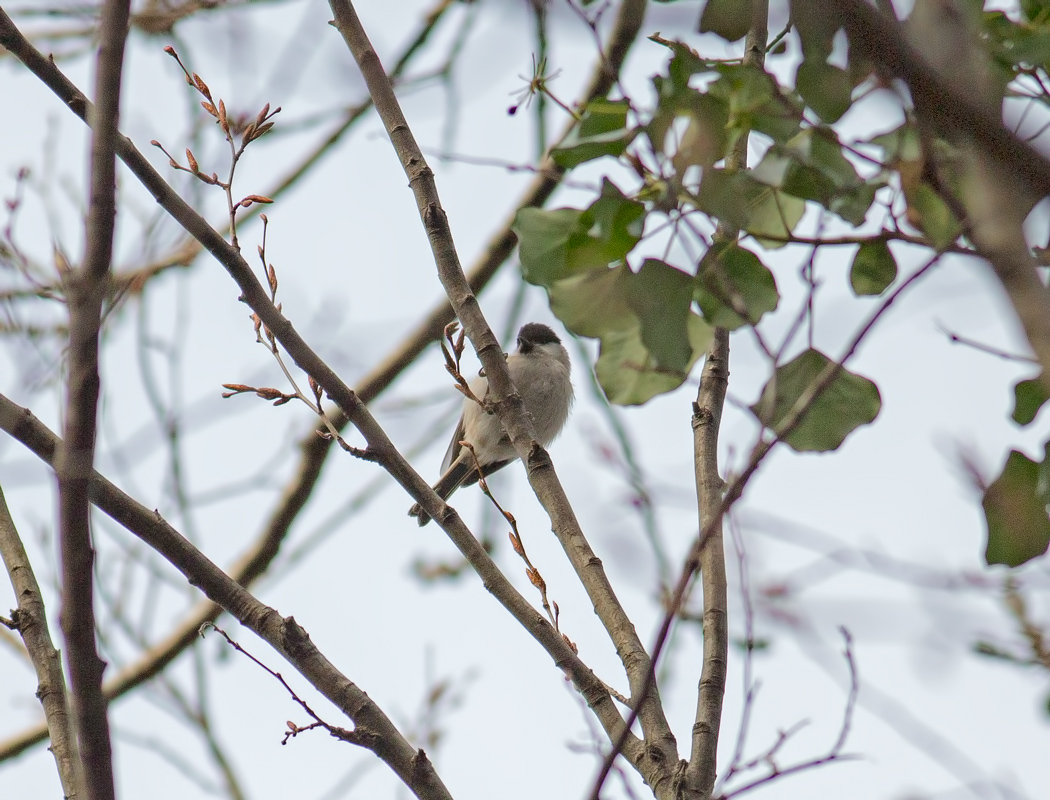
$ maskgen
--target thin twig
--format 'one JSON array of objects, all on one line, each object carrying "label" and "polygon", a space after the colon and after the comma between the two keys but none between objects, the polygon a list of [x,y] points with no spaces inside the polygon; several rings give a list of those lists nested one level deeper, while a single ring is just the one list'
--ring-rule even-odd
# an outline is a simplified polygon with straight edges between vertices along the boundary
[{"label": "thin twig", "polygon": [[202,625],[199,633],[202,639],[208,629],[216,630],[232,648],[246,657],[278,681],[285,689],[296,703],[314,720],[313,724],[301,727],[290,721],[286,723],[288,729],[281,743],[285,746],[290,738],[294,738],[300,733],[319,727],[324,728],[335,738],[356,745],[367,747],[368,735],[329,724],[322,719],[295,691],[287,682],[279,672],[275,671],[249,652],[229,636],[227,632],[213,623],[209,622]]},{"label": "thin twig", "polygon": [[842,753],[850,732],[859,692],[859,680],[853,648],[852,634],[844,627],[839,628],[844,640],[844,655],[849,672],[850,687],[843,713],[843,720],[836,740],[824,755],[781,768],[776,762],[776,754],[787,741],[805,722],[800,723],[786,731],[782,731],[772,746],[765,752],[746,764],[742,769],[750,769],[765,765],[771,770],[768,774],[737,787],[718,796],[718,800],[726,800],[739,796],[784,777],[813,769],[832,762],[857,759],[859,756]]},{"label": "thin twig", "polygon": [[965,346],[1005,360],[1039,364],[1039,360],[1033,357],[1009,352],[986,344],[970,338],[962,336],[951,331],[939,322],[937,326],[940,331],[945,334],[951,343]]}]

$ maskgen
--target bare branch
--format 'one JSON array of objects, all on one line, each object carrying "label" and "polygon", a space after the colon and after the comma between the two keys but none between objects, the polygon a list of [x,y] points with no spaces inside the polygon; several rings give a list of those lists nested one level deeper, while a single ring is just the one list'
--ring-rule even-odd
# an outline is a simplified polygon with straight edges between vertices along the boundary
[{"label": "bare branch", "polygon": [[692,734],[692,747],[685,779],[688,789],[703,797],[709,797],[715,780],[722,705],[725,691],[728,653],[728,604],[724,546],[720,513],[723,484],[718,467],[718,443],[721,418],[729,379],[729,332],[724,329],[716,329],[714,341],[706,358],[693,415],[695,477],[700,529],[711,528],[712,533],[700,553],[700,567],[703,592],[703,662]]},{"label": "bare branch", "polygon": [[[689,762],[685,775],[686,789],[703,798],[709,797],[715,784],[719,735],[728,664],[728,605],[721,495],[724,485],[718,469],[718,445],[721,420],[729,379],[729,335],[727,330],[716,329],[713,343],[705,362],[693,415],[695,476],[700,530],[711,529],[708,541],[700,548],[699,559],[703,593],[703,664],[699,686]],[[752,23],[745,40],[743,64],[763,67],[767,49],[769,0],[760,0],[751,4]],[[749,135],[745,133],[736,143],[727,160],[727,168],[746,170]],[[719,237],[735,240],[739,232],[721,227]]]},{"label": "bare branch", "polygon": [[[538,444],[521,400],[510,379],[501,348],[463,274],[445,212],[442,208],[432,173],[404,117],[393,88],[351,4],[345,0],[331,0],[336,26],[356,59],[382,121],[409,180],[425,230],[430,241],[441,282],[482,363],[489,380],[489,400],[493,403],[501,422],[527,468],[531,485],[552,520],[554,531],[594,605],[595,610],[614,643],[627,673],[633,694],[642,707],[640,717],[648,746],[667,781],[666,766],[678,760],[674,738],[655,692],[646,696],[641,690],[649,670],[649,657],[607,578],[601,563],[587,542],[545,450]],[[634,24],[640,24],[645,4],[631,0],[621,7],[621,23],[626,16]],[[435,511],[421,504],[430,516],[439,521],[453,518],[453,511],[442,503]]]},{"label": "bare branch", "polygon": [[[263,604],[226,574],[155,512],[146,508],[122,492],[95,471],[90,478],[91,502],[163,556],[208,597],[271,645],[320,692],[353,721],[362,734],[357,743],[375,752],[421,800],[452,800],[450,795],[424,754],[415,750],[380,708],[358,687],[335,668],[312,643],[306,631],[291,617],[281,617],[276,610]],[[60,440],[29,412],[0,395],[0,427],[53,467]]]},{"label": "bare branch", "polygon": [[66,703],[66,690],[60,655],[54,646],[49,631],[41,591],[0,487],[0,553],[10,578],[18,606],[12,619],[22,638],[37,675],[38,683],[37,695],[43,707],[47,732],[50,736],[52,753],[55,759],[64,797],[72,797],[76,795],[75,742]]},{"label": "bare branch", "polygon": [[306,701],[302,699],[280,674],[268,666],[231,638],[227,632],[211,623],[204,623],[199,632],[203,639],[208,628],[215,629],[233,649],[242,654],[278,681],[301,708],[315,721],[303,728],[290,721],[286,722],[287,730],[281,744],[287,744],[288,739],[296,737],[300,733],[319,727],[328,731],[333,737],[349,743],[367,747],[368,735],[366,731],[361,733],[332,725],[322,720]]},{"label": "bare branch", "polygon": [[763,753],[746,764],[743,769],[751,769],[764,765],[770,769],[768,774],[725,792],[719,796],[718,800],[724,800],[739,796],[787,776],[810,770],[837,761],[852,760],[858,756],[842,752],[851,730],[859,689],[859,681],[852,644],[852,636],[844,626],[839,629],[844,639],[844,655],[849,672],[849,691],[843,714],[843,720],[836,740],[825,754],[783,768],[776,761],[777,754],[781,747],[801,726],[801,723],[781,732],[776,741]]},{"label": "bare branch", "polygon": [[[429,486],[401,456],[360,400],[311,349],[272,303],[247,264],[233,248],[173,191],[126,138],[118,137],[117,153],[163,207],[212,253],[239,284],[244,300],[257,314],[298,365],[318,382],[364,435],[377,459],[433,517],[444,505]],[[623,722],[604,686],[577,657],[560,636],[516,591],[470,532],[457,518],[449,520],[445,529],[498,599],[551,654],[557,664],[568,671],[610,735],[619,735]],[[86,118],[90,106],[86,99],[64,75],[25,40],[4,14],[0,11],[0,40],[80,116]],[[637,759],[650,750],[639,746],[625,748],[625,753]],[[600,572],[600,562],[595,558],[589,567]],[[654,780],[660,776],[642,771]]]},{"label": "bare branch", "polygon": [[[988,185],[1008,186],[1015,180],[1036,197],[1050,195],[1050,160],[1014,134],[1002,123],[1000,110],[984,100],[981,92],[963,92],[952,84],[906,41],[895,18],[879,14],[862,0],[835,0],[829,7],[847,33],[852,47],[887,73],[907,83],[919,119],[950,139],[963,135],[977,147],[987,162],[986,181]],[[1024,243],[1019,230],[1012,236],[1004,236],[1001,229],[1010,224],[1010,203],[1004,209],[994,196],[988,198],[982,211],[989,219],[975,219],[972,231],[977,252],[988,260],[1009,296],[1031,346],[1043,368],[1042,383],[1050,392],[1050,293],[1037,274],[1035,262]],[[993,166],[998,175],[987,175]],[[983,193],[973,192],[976,199]]]},{"label": "bare branch", "polygon": [[96,653],[93,572],[94,557],[89,526],[90,509],[89,488],[93,465],[100,380],[98,370],[98,345],[103,300],[110,276],[116,208],[116,160],[114,150],[116,136],[125,41],[128,33],[130,0],[107,0],[102,7],[95,87],[96,102],[91,117],[92,130],[90,188],[85,257],[82,266],[67,276],[66,294],[70,317],[69,358],[64,441],[58,455],[59,523],[62,578],[61,625],[65,641],[80,769],[78,782],[89,800],[107,800],[116,797],[106,702],[101,690],[104,663]]}]

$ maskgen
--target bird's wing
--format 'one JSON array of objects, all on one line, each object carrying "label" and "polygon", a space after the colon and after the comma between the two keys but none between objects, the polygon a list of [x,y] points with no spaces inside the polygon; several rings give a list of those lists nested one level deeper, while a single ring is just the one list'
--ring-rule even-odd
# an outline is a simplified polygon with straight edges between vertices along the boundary
[{"label": "bird's wing", "polygon": [[461,415],[451,441],[444,457],[441,463],[440,471],[443,475],[449,468],[458,455],[461,449],[460,442],[464,437],[464,417]]}]

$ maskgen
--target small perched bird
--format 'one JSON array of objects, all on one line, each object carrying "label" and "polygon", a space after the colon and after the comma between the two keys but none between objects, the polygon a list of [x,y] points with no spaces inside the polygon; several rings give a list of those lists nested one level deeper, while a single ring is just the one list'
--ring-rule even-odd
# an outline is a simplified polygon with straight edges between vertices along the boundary
[{"label": "small perched bird", "polygon": [[[543,323],[527,323],[520,329],[517,339],[518,349],[507,357],[507,365],[512,379],[531,418],[538,440],[544,447],[548,446],[561,431],[568,417],[573,400],[569,354],[554,331]],[[496,415],[488,412],[474,400],[465,398],[461,417],[441,466],[442,476],[432,488],[445,500],[461,485],[470,485],[479,481],[477,463],[485,477],[517,459],[518,455]],[[483,375],[469,383],[471,390],[478,399],[485,401],[488,387],[487,378]],[[408,514],[417,517],[420,526],[426,525],[431,517],[416,503]],[[470,442],[475,453],[460,445],[461,441]]]}]

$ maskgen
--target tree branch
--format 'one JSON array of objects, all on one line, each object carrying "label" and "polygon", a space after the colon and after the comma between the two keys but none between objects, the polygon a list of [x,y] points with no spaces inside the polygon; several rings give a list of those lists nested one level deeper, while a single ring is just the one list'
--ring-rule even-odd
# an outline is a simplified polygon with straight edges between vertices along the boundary
[{"label": "tree branch", "polygon": [[729,378],[729,332],[719,327],[705,362],[693,415],[695,477],[700,529],[711,528],[711,534],[701,550],[699,562],[703,592],[703,663],[699,686],[689,762],[685,776],[686,787],[704,798],[710,797],[716,776],[718,743],[727,672],[728,648],[728,599],[721,511],[721,495],[724,485],[718,470],[718,445],[720,424]]},{"label": "tree branch", "polygon": [[[144,507],[94,471],[90,475],[91,501],[108,515],[162,555],[209,598],[266,641],[318,690],[352,720],[361,736],[357,744],[375,752],[421,800],[452,800],[424,753],[415,750],[378,706],[359,688],[337,670],[318,650],[302,627],[291,617],[282,618],[276,610],[263,604],[226,574],[155,512]],[[61,441],[28,411],[0,395],[0,427],[52,467]]]},{"label": "tree branch", "polygon": [[917,114],[947,136],[963,130],[1002,166],[1039,196],[1050,194],[1050,160],[1015,135],[1002,124],[999,110],[983,102],[979,93],[963,93],[952,87],[903,37],[897,19],[883,16],[862,0],[832,0],[819,5],[820,13],[832,13],[848,36],[853,47],[868,60],[907,84]]},{"label": "tree branch", "polygon": [[[270,300],[268,294],[239,253],[200,217],[156,172],[126,137],[117,137],[117,153],[159,203],[215,256],[240,286],[243,300],[251,307],[302,370],[312,376],[365,436],[369,452],[433,517],[443,505],[440,499],[399,453],[363,403],[308,346]],[[619,735],[624,723],[605,688],[582,663],[557,632],[512,586],[467,528],[456,517],[442,526],[485,582],[486,586],[552,656],[556,664],[569,672],[602,723],[614,735]],[[0,9],[0,41],[84,119],[92,107],[75,86],[52,63],[32,47]],[[638,743],[624,752],[639,760],[645,749]]]},{"label": "tree branch", "polygon": [[[441,517],[442,501],[404,459],[358,397],[304,341],[273,304],[243,258],[162,179],[126,137],[117,136],[116,152],[157,201],[223,265],[242,289],[242,297],[303,371],[310,375],[341,408],[367,440],[369,455],[386,469],[432,516]],[[486,586],[552,656],[556,664],[568,672],[611,737],[621,735],[623,722],[607,691],[547,621],[515,590],[474,537],[453,512],[442,526],[485,582]],[[0,10],[0,41],[82,118],[87,118],[92,110],[87,100],[53,63],[33,48]],[[630,736],[624,754],[638,765],[647,757],[647,766],[638,766],[649,782],[662,779],[660,759],[651,757],[651,749]],[[637,24],[641,24],[637,0],[632,0]],[[240,619],[239,608],[221,605]],[[600,563],[596,557],[590,567],[600,572]]]},{"label": "tree branch", "polygon": [[[545,450],[538,444],[520,397],[509,377],[500,344],[492,332],[464,276],[445,213],[441,205],[434,178],[402,112],[392,86],[351,4],[345,0],[331,0],[334,23],[357,61],[379,115],[408,178],[433,252],[440,280],[483,365],[489,380],[489,397],[527,470],[531,485],[552,520],[554,531],[595,607],[596,612],[613,641],[627,673],[632,693],[644,707],[640,716],[646,740],[657,762],[672,763],[677,757],[674,738],[655,693],[646,698],[639,693],[651,662],[632,624],[615,595],[600,562],[586,540]],[[644,2],[630,0],[621,7],[621,19],[639,27],[644,13]],[[442,503],[438,514],[423,506],[432,517],[443,522],[458,518],[452,508]]]},{"label": "tree branch", "polygon": [[[1050,195],[1050,160],[1015,135],[1002,124],[1000,110],[983,100],[983,92],[964,93],[943,77],[904,39],[897,20],[880,14],[861,0],[833,0],[828,7],[847,33],[852,47],[887,73],[907,83],[918,118],[949,139],[963,135],[975,144],[998,169],[994,179],[1002,186],[1007,177],[1016,180],[1037,197]],[[979,255],[988,260],[1008,295],[1027,337],[1043,368],[1042,383],[1050,393],[1050,291],[1042,284],[1036,271],[1036,264],[1020,236],[982,235],[999,226],[994,218],[988,224],[976,226],[974,243]],[[993,204],[990,213],[999,216]]]},{"label": "tree branch", "polygon": [[[724,485],[718,469],[718,444],[721,418],[728,386],[729,370],[729,335],[727,330],[716,329],[710,351],[706,359],[693,412],[695,477],[700,530],[711,530],[698,555],[703,593],[703,665],[699,684],[689,763],[685,773],[685,787],[702,798],[710,798],[716,779],[718,742],[727,675],[728,649],[728,606],[721,496]],[[768,35],[769,0],[756,0],[752,5],[752,25],[746,37],[743,64],[760,68],[764,66]],[[745,133],[735,144],[726,161],[727,169],[746,170],[749,134]],[[735,240],[740,232],[721,226],[718,233],[720,238]]]},{"label": "tree branch", "polygon": [[37,675],[38,683],[37,695],[43,707],[45,718],[45,732],[50,734],[51,746],[64,796],[68,798],[76,795],[75,743],[72,727],[66,704],[66,690],[60,655],[54,646],[49,632],[43,599],[31,565],[0,487],[0,553],[10,578],[18,605],[13,617]]},{"label": "tree branch", "polygon": [[86,235],[86,250],[82,266],[67,276],[66,296],[70,317],[69,355],[64,442],[57,457],[62,595],[61,624],[65,641],[80,769],[78,782],[89,800],[108,800],[116,796],[106,702],[101,690],[104,663],[96,652],[93,573],[94,558],[89,525],[89,484],[93,466],[99,392],[98,349],[102,306],[111,268],[116,205],[114,140],[116,136],[124,47],[128,31],[130,0],[106,0],[101,11],[95,90],[97,101],[92,118],[90,194]]},{"label": "tree branch", "polygon": [[[260,193],[275,200],[292,187],[314,167],[318,164],[359,120],[363,119],[372,106],[371,99],[367,98],[347,110],[338,125],[270,189]],[[114,291],[119,292],[127,288],[138,290],[151,278],[173,267],[190,265],[203,249],[197,240],[190,237],[177,245],[166,254],[145,265],[113,275]],[[437,0],[434,6],[422,15],[423,21],[416,35],[399,56],[391,74],[395,79],[401,76],[430,39],[439,22],[453,4],[452,0]],[[256,204],[244,210],[240,219],[241,223],[261,213],[266,206]],[[228,230],[228,221],[226,227],[218,228],[224,235]]]}]

